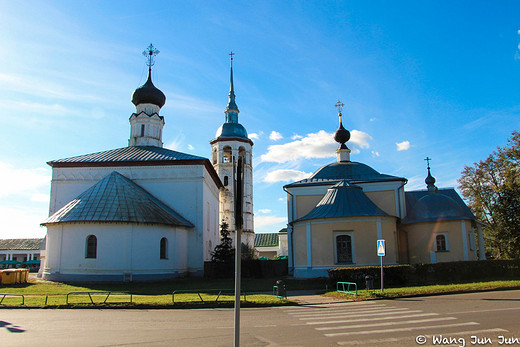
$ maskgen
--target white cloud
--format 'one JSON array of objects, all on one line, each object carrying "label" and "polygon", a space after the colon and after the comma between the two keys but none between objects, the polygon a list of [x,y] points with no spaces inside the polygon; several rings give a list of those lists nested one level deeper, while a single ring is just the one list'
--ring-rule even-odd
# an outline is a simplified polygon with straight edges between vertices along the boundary
[{"label": "white cloud", "polygon": [[410,142],[408,141],[402,141],[404,142],[396,143],[397,149],[397,151],[404,151],[409,149],[410,147]]},{"label": "white cloud", "polygon": [[290,138],[293,140],[298,140],[303,138],[303,136],[296,134],[295,134]]},{"label": "white cloud", "polygon": [[48,207],[40,211],[35,211],[34,209],[27,207],[18,207],[20,208],[0,206],[0,217],[2,221],[2,228],[0,228],[0,239],[7,238],[31,238],[42,237],[45,235],[46,229],[40,226],[40,224],[47,216]]},{"label": "white cloud", "polygon": [[194,147],[190,144],[188,144],[188,149],[190,150],[194,150]]},{"label": "white cloud", "polygon": [[269,139],[273,141],[277,141],[284,138],[283,137],[281,134],[281,133],[274,131],[272,131],[269,136]]},{"label": "white cloud", "polygon": [[50,200],[50,194],[36,193],[31,195],[30,200],[36,202],[43,202],[48,203]]},{"label": "white cloud", "polygon": [[301,171],[290,169],[278,169],[280,170],[275,170],[268,173],[262,181],[272,183],[278,182],[297,181],[308,177],[313,173],[308,173]]},{"label": "white cloud", "polygon": [[279,198],[278,200],[283,202],[287,200],[283,198]]},{"label": "white cloud", "polygon": [[3,197],[11,195],[27,195],[31,196],[37,194],[36,190],[49,187],[51,178],[50,170],[45,168],[21,169],[17,169],[8,163],[0,162],[0,197]]},{"label": "white cloud", "polygon": [[373,157],[379,157],[380,156],[379,152],[375,151],[373,151],[371,152]]},{"label": "white cloud", "polygon": [[272,210],[268,209],[259,209],[258,212],[265,214],[272,212]]},{"label": "white cloud", "polygon": [[374,117],[372,118],[369,119],[370,122],[374,122],[377,118]]},{"label": "white cloud", "polygon": [[265,132],[261,131],[257,133],[251,133],[249,134],[249,138],[253,140],[257,140],[261,138],[259,137],[262,137],[264,133]]},{"label": "white cloud", "polygon": [[183,147],[184,149],[184,144],[185,136],[182,134],[178,134],[171,142],[165,146],[165,148],[177,151],[182,151]]},{"label": "white cloud", "polygon": [[[333,139],[333,135],[321,129],[318,133],[311,133],[300,139],[281,145],[272,145],[268,147],[268,152],[260,156],[261,161],[282,163],[303,158],[305,159],[318,158],[327,158],[336,156],[335,151],[338,145]],[[347,145],[350,143],[354,144],[361,148],[369,148],[369,141],[372,140],[371,136],[361,131],[353,130],[351,133],[351,138]],[[351,148],[353,153],[359,153],[359,149],[355,148]]]},{"label": "white cloud", "polygon": [[351,137],[348,143],[353,143],[360,147],[361,148],[369,148],[370,146],[369,141],[373,139],[370,135],[364,132],[356,130],[352,130],[351,133]]},{"label": "white cloud", "polygon": [[254,221],[255,228],[260,228],[264,227],[279,224],[288,222],[286,217],[266,216],[255,216]]}]

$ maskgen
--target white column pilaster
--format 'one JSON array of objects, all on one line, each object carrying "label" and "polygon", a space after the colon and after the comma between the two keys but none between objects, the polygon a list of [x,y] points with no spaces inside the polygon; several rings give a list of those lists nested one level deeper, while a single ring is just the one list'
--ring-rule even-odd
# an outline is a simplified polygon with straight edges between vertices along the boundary
[{"label": "white column pilaster", "polygon": [[312,224],[308,223],[306,225],[306,239],[307,259],[307,266],[308,268],[312,268],[312,244],[311,225]]},{"label": "white column pilaster", "polygon": [[465,261],[469,260],[468,248],[468,244],[466,226],[466,221],[462,219],[461,224],[462,243],[463,247],[463,258]]}]

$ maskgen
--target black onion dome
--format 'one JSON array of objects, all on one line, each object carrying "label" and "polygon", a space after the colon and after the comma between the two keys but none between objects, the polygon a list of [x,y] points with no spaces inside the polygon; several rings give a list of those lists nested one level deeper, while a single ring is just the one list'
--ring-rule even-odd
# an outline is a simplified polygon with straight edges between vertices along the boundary
[{"label": "black onion dome", "polygon": [[140,104],[148,103],[156,105],[161,108],[165,105],[166,98],[163,92],[154,86],[151,79],[151,71],[149,71],[148,78],[145,84],[139,87],[133,92],[131,101],[136,106]]},{"label": "black onion dome", "polygon": [[425,182],[427,185],[429,187],[434,185],[436,181],[436,179],[431,175],[430,170],[428,167],[428,174],[425,180]]},{"label": "black onion dome", "polygon": [[344,128],[341,122],[339,127],[334,134],[334,137],[335,141],[343,145],[345,143],[350,139],[350,132]]}]

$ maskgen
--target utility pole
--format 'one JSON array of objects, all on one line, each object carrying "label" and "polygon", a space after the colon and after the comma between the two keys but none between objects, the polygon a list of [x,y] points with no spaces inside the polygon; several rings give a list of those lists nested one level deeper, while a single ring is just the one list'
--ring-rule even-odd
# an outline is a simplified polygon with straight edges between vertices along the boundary
[{"label": "utility pole", "polygon": [[[239,156],[236,167],[236,176],[234,189],[235,195],[234,200],[235,204],[234,208],[235,218],[235,238],[236,242],[235,247],[235,297],[234,314],[235,312],[234,321],[234,347],[239,347],[240,343],[240,305],[241,283],[241,235],[243,227],[243,220],[242,216],[243,206],[243,158]],[[233,165],[233,169],[235,172],[235,165]],[[233,164],[234,164],[234,157],[233,160]]]}]

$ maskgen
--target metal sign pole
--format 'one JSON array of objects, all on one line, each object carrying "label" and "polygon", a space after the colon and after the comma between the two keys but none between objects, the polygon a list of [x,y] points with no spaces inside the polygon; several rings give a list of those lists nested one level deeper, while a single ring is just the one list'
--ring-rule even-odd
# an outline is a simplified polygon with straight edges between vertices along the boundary
[{"label": "metal sign pole", "polygon": [[243,227],[242,213],[243,199],[243,162],[242,157],[239,156],[236,169],[235,192],[235,198],[234,200],[235,204],[234,208],[235,216],[235,291],[235,300],[234,311],[235,315],[234,324],[234,347],[239,347],[240,343],[240,305],[241,283],[241,235]]},{"label": "metal sign pole", "polygon": [[386,254],[385,240],[384,239],[380,239],[378,240],[377,241],[377,254],[380,258],[381,276],[380,275],[381,281],[381,292],[385,291],[384,290],[383,273],[383,258]]},{"label": "metal sign pole", "polygon": [[383,282],[384,284],[383,277],[383,256],[380,256],[381,272],[381,290],[383,293],[384,289]]}]

